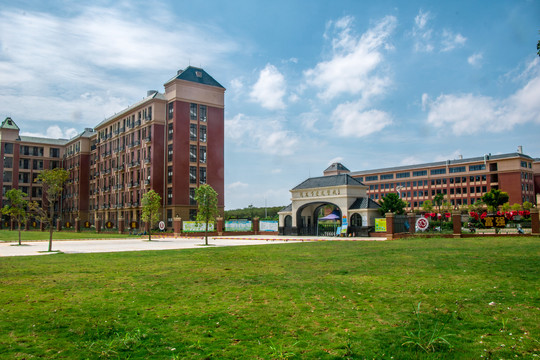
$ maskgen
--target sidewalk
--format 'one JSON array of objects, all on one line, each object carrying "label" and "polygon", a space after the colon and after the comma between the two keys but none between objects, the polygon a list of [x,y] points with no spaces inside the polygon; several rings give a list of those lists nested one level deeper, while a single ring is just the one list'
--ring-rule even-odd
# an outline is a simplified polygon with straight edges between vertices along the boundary
[{"label": "sidewalk", "polygon": [[355,241],[362,240],[375,241],[387,240],[384,238],[339,238],[331,237],[327,238],[323,237],[286,237],[261,235],[257,236],[208,237],[209,247],[203,246],[204,242],[204,238],[176,238],[172,237],[164,238],[155,238],[150,242],[141,238],[133,239],[126,239],[110,240],[106,239],[98,240],[61,240],[53,241],[53,253],[47,252],[48,246],[48,241],[25,242],[19,247],[16,242],[6,243],[0,243],[0,257],[13,256],[24,256],[53,254],[59,252],[70,254],[83,253],[117,252],[128,251],[163,250],[197,248],[203,249],[213,247],[252,245],[263,245],[321,241],[335,241],[339,240],[348,241]]}]

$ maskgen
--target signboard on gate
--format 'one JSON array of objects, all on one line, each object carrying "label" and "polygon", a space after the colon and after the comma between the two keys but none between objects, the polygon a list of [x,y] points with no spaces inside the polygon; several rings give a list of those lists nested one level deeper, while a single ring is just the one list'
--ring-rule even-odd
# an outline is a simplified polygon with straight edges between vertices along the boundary
[{"label": "signboard on gate", "polygon": [[416,228],[421,231],[424,231],[428,229],[429,225],[429,221],[428,219],[424,217],[421,217],[417,219],[416,224]]},{"label": "signboard on gate", "polygon": [[496,227],[494,228],[502,228],[506,227],[506,224],[507,220],[505,216],[492,215],[489,215],[480,220],[486,228]]},{"label": "signboard on gate", "polygon": [[386,218],[376,218],[375,221],[375,231],[378,232],[385,232],[387,231],[386,226]]}]

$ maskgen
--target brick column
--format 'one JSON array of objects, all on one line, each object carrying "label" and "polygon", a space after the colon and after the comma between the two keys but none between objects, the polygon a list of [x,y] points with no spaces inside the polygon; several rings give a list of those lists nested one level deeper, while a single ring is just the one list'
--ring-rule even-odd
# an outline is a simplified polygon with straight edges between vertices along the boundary
[{"label": "brick column", "polygon": [[124,222],[124,218],[123,217],[119,217],[118,220],[118,232],[119,234],[123,234],[125,226]]},{"label": "brick column", "polygon": [[390,212],[385,214],[386,220],[386,230],[387,238],[390,240],[394,238],[394,213],[393,213]]},{"label": "brick column", "polygon": [[413,234],[415,233],[416,219],[416,214],[414,213],[408,213],[407,216],[408,216],[409,230],[410,233]]},{"label": "brick column", "polygon": [[218,217],[216,220],[216,229],[218,236],[224,235],[223,234],[223,229],[224,221],[223,217]]},{"label": "brick column", "polygon": [[181,233],[182,229],[182,218],[178,216],[175,216],[173,222],[174,235],[177,236]]},{"label": "brick column", "polygon": [[259,233],[260,228],[259,225],[260,218],[256,217],[253,219],[252,225],[255,236],[256,235],[260,234]]},{"label": "brick column", "polygon": [[81,222],[80,218],[76,217],[78,218],[75,218],[75,231],[77,232],[81,232],[81,227],[80,222]]},{"label": "brick column", "polygon": [[56,229],[59,233],[61,230],[62,226],[61,219],[57,219],[56,224]]},{"label": "brick column", "polygon": [[451,215],[453,224],[453,237],[456,238],[461,238],[462,234],[461,227],[461,213],[458,211],[453,211]]},{"label": "brick column", "polygon": [[540,235],[540,225],[539,212],[538,208],[533,208],[530,210],[532,235]]}]

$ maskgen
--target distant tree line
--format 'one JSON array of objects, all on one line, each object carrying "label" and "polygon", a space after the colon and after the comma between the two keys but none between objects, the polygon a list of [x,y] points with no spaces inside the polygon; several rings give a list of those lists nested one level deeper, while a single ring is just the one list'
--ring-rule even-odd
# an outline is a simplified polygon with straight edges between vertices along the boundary
[{"label": "distant tree line", "polygon": [[234,219],[251,219],[257,217],[263,220],[278,220],[278,212],[286,206],[268,207],[265,208],[263,207],[258,208],[251,205],[246,208],[230,210],[225,210],[225,220]]}]

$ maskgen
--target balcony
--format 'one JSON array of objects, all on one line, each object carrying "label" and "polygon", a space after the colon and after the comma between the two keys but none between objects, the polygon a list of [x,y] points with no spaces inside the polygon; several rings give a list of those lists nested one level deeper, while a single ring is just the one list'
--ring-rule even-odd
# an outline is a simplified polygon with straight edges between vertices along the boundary
[{"label": "balcony", "polygon": [[149,158],[145,158],[144,160],[144,164],[150,164],[151,163],[151,159]]},{"label": "balcony", "polygon": [[151,142],[151,136],[148,136],[144,138],[144,142],[147,143]]},{"label": "balcony", "polygon": [[140,165],[140,161],[132,161],[129,165],[128,167],[130,168],[135,167]]},{"label": "balcony", "polygon": [[150,180],[145,180],[144,183],[146,186],[150,185]]}]

